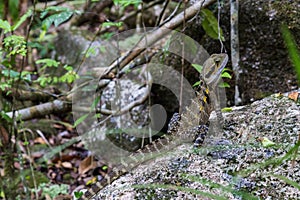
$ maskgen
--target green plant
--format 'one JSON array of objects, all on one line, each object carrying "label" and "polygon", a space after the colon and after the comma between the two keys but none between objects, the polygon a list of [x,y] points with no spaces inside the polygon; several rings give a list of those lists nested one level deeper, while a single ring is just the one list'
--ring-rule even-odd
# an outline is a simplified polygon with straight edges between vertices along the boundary
[{"label": "green plant", "polygon": [[[33,182],[37,183],[41,180],[37,180],[30,174],[38,174],[33,173],[35,169],[32,167],[28,170],[24,168],[26,159],[24,159],[22,154],[16,143],[21,141],[20,131],[23,123],[16,123],[18,119],[12,119],[5,113],[19,107],[19,102],[16,100],[14,91],[30,89],[37,85],[44,87],[48,84],[64,83],[71,84],[78,76],[71,66],[63,65],[55,60],[47,58],[47,52],[50,48],[45,48],[44,41],[49,41],[51,34],[48,34],[49,27],[53,24],[56,26],[70,19],[76,11],[70,11],[69,9],[60,7],[49,7],[41,11],[30,9],[22,16],[17,20],[13,20],[12,24],[6,20],[0,19],[0,24],[2,44],[0,50],[0,77],[1,81],[0,86],[1,93],[0,94],[0,117],[1,131],[6,130],[1,135],[1,139],[4,135],[7,141],[13,140],[17,142],[10,142],[0,141],[0,154],[4,169],[4,176],[1,174],[0,189],[0,198],[11,199],[19,198],[20,199],[28,199],[30,195],[27,190],[36,186],[36,184],[28,184]],[[53,197],[58,195],[54,192],[67,193],[66,186],[52,186],[40,185],[38,189],[43,189],[43,193]],[[32,26],[28,26],[30,31],[36,27],[35,35],[25,33],[26,37],[21,34],[18,29],[23,24],[28,22],[27,19],[31,20]],[[35,58],[31,58],[32,54],[32,48],[39,48],[44,51],[38,55],[39,59],[34,62]],[[53,69],[60,69],[65,73],[56,75],[51,74],[47,74],[47,71]],[[15,162],[19,162],[22,170],[17,170],[13,167]],[[20,182],[25,189],[22,193],[19,189]],[[33,75],[39,77],[34,81],[31,79]],[[31,66],[30,71],[25,70],[27,66]],[[23,145],[27,146],[29,141],[25,141]],[[36,71],[36,66],[41,67]],[[29,148],[27,152],[29,155]]]},{"label": "green plant", "polygon": [[[51,184],[41,183],[38,187],[37,191],[42,191],[42,197],[45,197],[45,195],[48,195],[53,199],[59,195],[60,194],[68,194],[68,192],[69,186],[64,184],[56,185],[58,184],[53,185]],[[34,189],[31,190],[34,192],[36,192],[36,190]]]},{"label": "green plant", "polygon": [[36,64],[42,64],[42,66],[39,71],[40,74],[43,74],[35,81],[41,85],[39,86],[45,87],[47,83],[48,84],[66,83],[70,83],[69,84],[75,81],[79,76],[73,69],[73,67],[66,65],[65,64],[62,68],[67,72],[60,76],[59,76],[47,74],[46,71],[47,69],[52,68],[58,68],[60,64],[60,62],[58,62],[52,59],[40,59],[36,61]]},{"label": "green plant", "polygon": [[31,81],[30,72],[26,71],[18,72],[11,69],[3,69],[1,72],[0,78],[5,78],[6,81],[0,83],[0,89],[3,91],[7,91],[6,94],[7,95],[11,93],[12,91],[8,89],[12,88],[13,83],[18,80],[22,80],[28,82],[30,82]]},{"label": "green plant", "polygon": [[289,56],[294,67],[296,72],[298,81],[298,85],[300,86],[300,53],[297,47],[295,40],[289,30],[286,24],[282,24],[281,26],[281,30],[286,46],[288,50]]},{"label": "green plant", "polygon": [[70,10],[69,8],[58,6],[50,6],[45,9],[40,11],[40,18],[42,21],[41,27],[43,31],[42,31],[40,35],[40,39],[44,37],[47,32],[49,28],[53,23],[55,27],[56,27],[63,23],[67,21],[75,14],[80,14],[81,12],[77,10]]},{"label": "green plant", "polygon": [[223,32],[218,23],[218,21],[215,17],[214,15],[210,10],[206,9],[201,9],[201,11],[200,15],[202,16],[203,20],[201,24],[207,35],[214,39],[219,39],[223,41],[225,41],[225,39],[223,35]]}]

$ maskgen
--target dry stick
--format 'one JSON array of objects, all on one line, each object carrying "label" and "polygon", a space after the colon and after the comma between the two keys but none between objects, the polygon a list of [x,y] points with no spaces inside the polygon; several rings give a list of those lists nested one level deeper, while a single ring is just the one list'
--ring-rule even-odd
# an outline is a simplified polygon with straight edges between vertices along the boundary
[{"label": "dry stick", "polygon": [[[184,75],[183,77],[184,71],[184,66],[185,56],[184,51],[185,53],[185,48],[184,41],[183,43],[181,39],[180,41],[182,46],[181,57],[181,69],[180,86],[180,90],[179,107],[179,113],[182,113],[182,107],[183,91],[183,85]],[[184,4],[184,8],[183,13],[185,17],[186,14],[186,5],[187,3]],[[186,19],[184,16],[183,24],[182,22],[184,28],[186,24]]]},{"label": "dry stick", "polygon": [[182,12],[176,16],[171,20],[163,25],[163,26],[159,28],[154,30],[139,41],[133,49],[112,63],[104,73],[103,76],[107,76],[113,70],[118,66],[122,68],[139,55],[146,49],[146,45],[152,45],[158,41],[166,35],[172,30],[181,25],[184,20],[187,20],[191,18],[196,15],[201,8],[202,7],[200,6],[205,7],[209,5],[214,2],[216,1],[214,0],[201,0],[186,9],[185,13],[183,12]]},{"label": "dry stick", "polygon": [[166,0],[168,1],[165,1],[163,8],[156,23],[156,26],[159,26],[160,25],[166,10],[166,9],[168,6],[170,2],[170,0]]},{"label": "dry stick", "polygon": [[239,44],[239,40],[238,17],[238,0],[230,0],[231,27],[231,58],[233,70],[235,77],[235,90],[234,101],[235,105],[239,105],[241,102],[241,100],[238,86],[240,70],[239,61],[240,63]]},{"label": "dry stick", "polygon": [[172,19],[175,15],[181,6],[182,5],[182,1],[181,0],[178,4],[177,2],[177,5],[175,9],[173,11],[167,18],[168,19],[166,19],[158,25],[161,26],[162,26]]},{"label": "dry stick", "polygon": [[[14,116],[15,116],[16,120],[21,120],[23,121],[39,117],[56,112],[63,112],[70,111],[71,109],[71,104],[65,102],[61,100],[55,100],[52,102],[50,102],[42,104],[35,106],[30,107],[12,112],[5,113],[11,118]],[[13,115],[13,112],[14,113],[16,114]]]}]

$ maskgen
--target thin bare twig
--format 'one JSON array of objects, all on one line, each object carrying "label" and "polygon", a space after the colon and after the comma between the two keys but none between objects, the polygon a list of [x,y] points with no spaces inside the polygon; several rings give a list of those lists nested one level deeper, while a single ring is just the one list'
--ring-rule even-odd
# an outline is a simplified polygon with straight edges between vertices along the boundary
[{"label": "thin bare twig", "polygon": [[230,7],[231,21],[231,59],[232,63],[233,71],[235,75],[235,98],[234,96],[235,105],[237,105],[241,103],[241,100],[239,92],[238,85],[240,70],[239,63],[240,61],[239,48],[238,21],[238,0],[232,0],[230,1],[231,9]]}]

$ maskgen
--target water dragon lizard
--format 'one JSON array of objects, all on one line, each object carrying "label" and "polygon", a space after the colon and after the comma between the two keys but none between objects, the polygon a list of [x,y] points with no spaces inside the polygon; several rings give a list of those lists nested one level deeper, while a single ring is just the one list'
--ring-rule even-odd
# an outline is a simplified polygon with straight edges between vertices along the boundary
[{"label": "water dragon lizard", "polygon": [[[196,93],[196,97],[191,100],[191,104],[187,107],[184,113],[180,114],[174,114],[169,124],[168,133],[162,137],[158,139],[127,157],[125,161],[114,167],[111,171],[106,174],[102,180],[92,185],[78,200],[86,200],[91,199],[95,195],[103,188],[126,173],[130,170],[142,163],[153,158],[155,153],[160,154],[164,151],[169,150],[183,143],[195,141],[195,144],[201,144],[204,140],[205,136],[208,131],[208,127],[206,125],[209,119],[210,114],[214,108],[217,113],[218,120],[223,120],[222,117],[217,97],[214,91],[219,81],[221,73],[227,63],[228,59],[227,54],[213,54],[203,63],[202,75],[200,75],[200,83],[199,88]],[[195,122],[200,126],[192,127]]]}]

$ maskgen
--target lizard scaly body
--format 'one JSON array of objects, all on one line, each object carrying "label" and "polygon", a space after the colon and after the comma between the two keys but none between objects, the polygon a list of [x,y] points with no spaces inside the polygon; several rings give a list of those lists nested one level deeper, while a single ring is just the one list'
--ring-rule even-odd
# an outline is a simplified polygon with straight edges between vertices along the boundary
[{"label": "lizard scaly body", "polygon": [[[203,66],[202,75],[200,78],[200,86],[195,98],[191,100],[191,103],[181,115],[177,114],[174,115],[169,124],[168,134],[165,135],[127,157],[125,161],[114,167],[111,171],[107,173],[101,181],[93,184],[89,190],[82,195],[78,200],[86,200],[90,199],[95,195],[103,188],[130,170],[142,163],[153,158],[154,154],[157,155],[169,150],[185,142],[191,142],[196,139],[196,135],[200,133],[200,140],[198,136],[196,143],[202,143],[207,132],[207,126],[205,126],[209,119],[210,114],[215,107],[220,113],[220,108],[216,98],[216,94],[213,92],[219,80],[220,75],[228,60],[227,54],[213,54],[206,61]],[[201,124],[197,127],[193,127],[193,124]],[[220,118],[221,113],[219,115]]]}]

